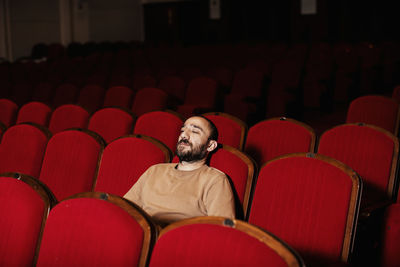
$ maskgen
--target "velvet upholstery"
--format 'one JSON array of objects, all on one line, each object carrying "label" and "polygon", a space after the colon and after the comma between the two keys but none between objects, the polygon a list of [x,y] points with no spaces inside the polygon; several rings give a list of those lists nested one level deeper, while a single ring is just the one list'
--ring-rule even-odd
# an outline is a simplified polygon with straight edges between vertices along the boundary
[{"label": "velvet upholstery", "polygon": [[39,177],[40,171],[48,140],[50,138],[49,133],[31,124],[18,124],[7,129],[3,136],[2,141],[0,144],[0,173],[7,172],[18,172],[36,177]]},{"label": "velvet upholstery", "polygon": [[105,90],[102,86],[90,84],[85,86],[80,90],[78,95],[77,104],[83,107],[91,113],[92,113],[99,109],[102,105],[104,101]]},{"label": "velvet upholstery", "polygon": [[133,94],[133,90],[128,87],[124,86],[112,86],[106,91],[104,100],[103,107],[115,106],[130,109],[134,93]]},{"label": "velvet upholstery", "polygon": [[270,161],[260,170],[255,188],[249,219],[249,223],[259,226],[284,240],[301,254],[308,266],[324,266],[329,263],[341,261],[346,262],[351,251],[359,205],[359,196],[362,187],[361,182],[356,173],[343,164],[335,160],[321,155],[301,153],[296,153],[283,156]]},{"label": "velvet upholstery", "polygon": [[54,134],[65,130],[71,128],[86,128],[90,117],[89,113],[83,108],[77,105],[71,104],[68,104],[57,107],[53,112],[50,118],[49,127],[50,131]]},{"label": "velvet upholstery", "polygon": [[247,132],[247,124],[240,120],[240,119],[225,113],[215,112],[206,113],[202,115],[211,120],[216,126],[218,130],[219,134],[218,141],[219,143],[228,145],[236,148],[240,150],[243,150],[244,143]]},{"label": "velvet upholstery", "polygon": [[96,182],[94,187],[94,191],[98,191],[105,192],[121,196],[124,196],[147,168],[155,164],[169,162],[170,160],[170,151],[165,145],[150,137],[137,135],[139,136],[132,135],[134,136],[126,136],[115,140],[106,146],[103,153]]},{"label": "velvet upholstery", "polygon": [[384,216],[384,222],[382,231],[383,239],[382,237],[381,258],[381,266],[389,267],[393,267],[400,266],[400,213],[400,203],[396,203],[389,206],[386,210]]},{"label": "velvet upholstery", "polygon": [[255,160],[259,167],[266,162],[278,156],[290,153],[303,152],[314,152],[315,140],[315,133],[313,129],[307,125],[296,120],[284,118],[274,118],[262,121],[254,125],[248,130],[245,147],[245,152],[247,153]]},{"label": "velvet upholstery", "polygon": [[103,194],[83,194],[61,202],[52,209],[45,226],[38,258],[37,266],[145,266],[150,243],[151,228],[146,220],[133,206],[129,206],[126,202],[116,197]]},{"label": "velvet upholstery", "polygon": [[47,105],[41,102],[29,102],[21,107],[18,112],[17,116],[16,123],[28,122],[32,122],[47,127],[49,122],[50,116],[52,111],[50,107]]},{"label": "velvet upholstery", "polygon": [[44,225],[44,221],[47,217],[50,207],[49,200],[43,192],[44,192],[40,185],[32,178],[15,179],[15,178],[0,176],[0,212],[1,214],[0,219],[0,266],[34,266],[35,255],[38,244],[39,237]]},{"label": "velvet upholstery", "polygon": [[148,87],[149,88],[143,88],[137,92],[134,98],[131,110],[136,116],[140,116],[145,113],[156,110],[161,110],[167,108],[168,94],[161,89]]},{"label": "velvet upholstery", "polygon": [[250,199],[250,193],[252,188],[254,175],[255,175],[255,165],[252,159],[251,159],[245,154],[236,148],[230,147],[228,145],[224,145],[216,151],[211,157],[209,165],[225,173],[230,179],[233,184],[233,188],[238,199],[242,209],[236,212],[236,218],[246,218],[248,208]]},{"label": "velvet upholstery", "polygon": [[156,243],[151,256],[149,267],[166,266],[237,266],[303,266],[301,259],[295,256],[295,252],[287,247],[277,238],[264,231],[242,221],[225,219],[220,217],[198,217],[174,223],[163,229]]},{"label": "velvet upholstery", "polygon": [[88,126],[88,129],[93,131],[97,133],[104,139],[106,143],[110,143],[113,140],[117,138],[131,133],[135,119],[132,114],[120,108],[114,107],[110,107],[106,108],[103,108],[95,112],[90,118]]},{"label": "velvet upholstery", "polygon": [[1,98],[3,99],[0,99],[0,121],[7,127],[8,127],[15,123],[16,118],[17,114],[18,106],[16,103],[11,100],[5,98]]},{"label": "velvet upholstery", "polygon": [[172,112],[164,111],[153,111],[142,115],[138,118],[135,124],[133,132],[135,134],[141,134],[145,135],[150,136],[162,142],[173,152],[175,152],[177,143],[181,128],[184,122],[183,119],[176,114]]},{"label": "velvet upholstery", "polygon": [[56,88],[55,91],[52,101],[52,105],[54,109],[62,105],[69,104],[74,104],[78,95],[79,91],[78,87],[72,84],[68,83],[63,83]]},{"label": "velvet upholstery", "polygon": [[362,96],[355,99],[351,102],[348,108],[346,120],[346,123],[356,123],[360,122],[373,125],[378,126],[396,135],[397,135],[398,131],[399,123],[399,103],[395,100],[391,98],[385,96],[375,95],[369,95],[365,96]]},{"label": "velvet upholstery", "polygon": [[332,157],[346,164],[356,171],[362,178],[365,186],[363,196],[363,206],[382,200],[392,198],[394,186],[394,175],[397,163],[398,149],[398,140],[390,133],[379,128],[369,125],[346,124],[340,125],[328,130],[321,135],[318,148],[318,153]]},{"label": "velvet upholstery", "polygon": [[60,200],[77,193],[90,191],[97,173],[99,158],[104,147],[103,141],[97,136],[89,131],[79,130],[67,130],[54,135],[49,141],[45,153],[39,179],[47,185],[53,192],[56,198]]}]

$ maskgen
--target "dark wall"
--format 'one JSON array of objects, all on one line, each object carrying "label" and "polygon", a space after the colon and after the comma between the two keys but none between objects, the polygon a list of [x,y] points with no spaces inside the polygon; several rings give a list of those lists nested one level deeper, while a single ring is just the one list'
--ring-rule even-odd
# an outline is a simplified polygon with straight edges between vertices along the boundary
[{"label": "dark wall", "polygon": [[384,1],[378,2],[370,0],[337,0],[333,1],[327,0],[317,0],[317,15],[300,15],[300,0],[250,1],[228,0],[221,0],[221,20],[209,20],[209,0],[192,0],[192,1],[155,4],[145,4],[145,24],[146,40],[154,42],[164,41],[181,43],[185,44],[214,42],[253,41],[266,40],[296,42],[301,41],[361,41],[365,40],[378,41],[399,39],[396,15],[398,8],[392,1]]}]

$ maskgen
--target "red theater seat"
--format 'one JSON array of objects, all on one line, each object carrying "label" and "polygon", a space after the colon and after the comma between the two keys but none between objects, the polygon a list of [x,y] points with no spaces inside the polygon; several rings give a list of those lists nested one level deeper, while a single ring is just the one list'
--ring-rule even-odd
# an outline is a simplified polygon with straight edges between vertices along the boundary
[{"label": "red theater seat", "polygon": [[31,122],[47,127],[49,122],[50,117],[52,110],[49,106],[44,103],[40,102],[29,102],[21,107],[18,112],[17,116],[16,123],[29,122]]},{"label": "red theater seat", "polygon": [[49,127],[50,131],[54,134],[65,130],[71,128],[85,128],[87,127],[90,115],[85,109],[77,105],[71,104],[67,104],[59,107],[54,110],[50,118]]}]

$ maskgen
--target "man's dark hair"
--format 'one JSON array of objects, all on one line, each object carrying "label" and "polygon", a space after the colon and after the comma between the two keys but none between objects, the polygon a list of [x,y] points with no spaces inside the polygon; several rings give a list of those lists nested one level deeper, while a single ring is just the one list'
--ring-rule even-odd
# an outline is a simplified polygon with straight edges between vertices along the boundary
[{"label": "man's dark hair", "polygon": [[219,136],[218,130],[214,123],[209,119],[204,116],[200,115],[197,115],[197,116],[202,118],[206,120],[208,122],[210,130],[210,135],[208,139],[209,140],[213,140],[218,141],[218,134]]}]

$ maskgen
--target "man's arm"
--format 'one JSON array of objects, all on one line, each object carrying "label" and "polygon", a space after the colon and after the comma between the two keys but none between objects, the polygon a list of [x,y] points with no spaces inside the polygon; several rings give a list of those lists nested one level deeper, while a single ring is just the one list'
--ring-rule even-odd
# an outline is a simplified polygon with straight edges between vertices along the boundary
[{"label": "man's arm", "polygon": [[205,203],[207,210],[207,216],[220,216],[233,219],[235,218],[235,204],[232,189],[227,177],[221,177],[221,179],[218,179],[209,189],[206,196]]}]

